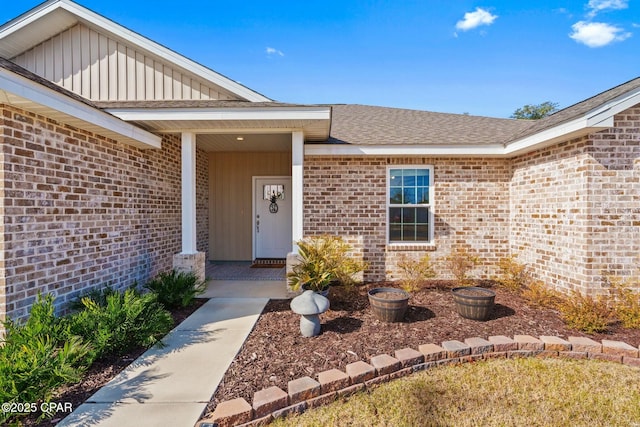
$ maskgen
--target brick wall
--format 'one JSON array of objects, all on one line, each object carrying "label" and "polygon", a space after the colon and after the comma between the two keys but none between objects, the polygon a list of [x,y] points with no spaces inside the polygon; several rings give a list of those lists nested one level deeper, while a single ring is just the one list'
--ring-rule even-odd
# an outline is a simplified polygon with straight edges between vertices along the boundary
[{"label": "brick wall", "polygon": [[[509,216],[508,194],[510,174],[510,166],[507,160],[487,159],[352,157],[347,158],[310,156],[305,158],[304,203],[304,234],[309,235],[326,233],[340,235],[352,243],[370,267],[364,275],[365,280],[378,280],[397,277],[396,263],[401,255],[418,256],[428,251],[432,259],[436,263],[456,246],[467,245],[482,258],[482,264],[474,273],[479,277],[489,277],[493,272],[497,260],[508,254]],[[435,209],[434,247],[427,249],[421,246],[404,245],[400,247],[392,247],[386,243],[386,177],[387,165],[434,165]],[[439,277],[444,278],[451,276],[440,264],[438,270]]]},{"label": "brick wall", "polygon": [[[118,289],[136,283],[142,284],[157,273],[172,268],[172,256],[181,250],[180,135],[165,135],[160,150],[141,150],[10,107],[0,105],[2,187],[3,210],[2,249],[4,264],[1,270],[0,305],[5,292],[6,307],[0,311],[15,320],[24,317],[38,292],[57,294],[57,307],[63,307],[65,302],[93,287],[109,284]],[[207,251],[207,156],[198,151],[198,250]]]},{"label": "brick wall", "polygon": [[521,260],[531,265],[539,279],[560,290],[575,290],[585,293],[601,293],[602,277],[605,272],[621,275],[630,275],[639,264],[640,244],[640,138],[638,132],[640,125],[640,108],[636,107],[615,117],[615,128],[582,138],[557,144],[549,148],[518,157],[513,160],[513,178],[510,191],[511,205],[511,226],[510,247],[512,252],[520,254]]}]

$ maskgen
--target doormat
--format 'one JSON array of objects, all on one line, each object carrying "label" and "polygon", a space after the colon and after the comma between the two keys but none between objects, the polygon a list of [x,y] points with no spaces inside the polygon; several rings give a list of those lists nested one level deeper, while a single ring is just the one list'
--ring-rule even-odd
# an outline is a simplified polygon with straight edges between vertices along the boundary
[{"label": "doormat", "polygon": [[252,262],[251,268],[282,268],[286,266],[286,260],[282,258],[257,258]]}]

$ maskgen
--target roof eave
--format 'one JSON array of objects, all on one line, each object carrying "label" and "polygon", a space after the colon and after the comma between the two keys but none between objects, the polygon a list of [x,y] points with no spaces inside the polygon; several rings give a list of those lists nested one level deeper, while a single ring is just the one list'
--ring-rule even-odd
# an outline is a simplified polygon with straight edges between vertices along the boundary
[{"label": "roof eave", "polygon": [[288,131],[303,130],[307,141],[325,141],[329,136],[331,121],[331,106],[253,107],[248,106],[241,108],[121,108],[105,109],[105,111],[125,121],[135,123],[159,133],[185,132],[206,133],[225,133],[243,131],[249,131],[257,133],[290,132]]},{"label": "roof eave", "polygon": [[[96,13],[69,0],[51,0],[40,5],[0,27],[0,39],[4,38],[35,23],[48,15],[60,10],[66,11],[75,17],[78,21],[91,26],[103,29],[119,39],[128,41],[158,57],[163,58],[192,73],[244,99],[254,102],[268,102],[272,100],[242,85],[163,46]],[[33,28],[29,33],[34,34],[43,34],[44,40],[50,37],[49,33],[40,29]],[[14,52],[13,57],[22,52]]]},{"label": "roof eave", "polygon": [[0,93],[2,93],[2,102],[42,114],[46,114],[61,121],[102,135],[113,139],[142,149],[155,148],[161,148],[161,137],[115,117],[111,115],[72,98],[5,69],[0,68]]},{"label": "roof eave", "polygon": [[418,156],[441,157],[505,157],[503,145],[499,144],[473,145],[468,144],[452,145],[429,145],[425,144],[405,145],[364,145],[342,144],[319,144],[315,143],[305,145],[305,155],[310,156]]},{"label": "roof eave", "polygon": [[504,148],[506,156],[514,156],[522,154],[538,149],[546,147],[555,143],[580,137],[609,128],[614,126],[614,116],[640,103],[640,88],[606,103],[590,111],[582,116],[536,133],[507,143]]}]

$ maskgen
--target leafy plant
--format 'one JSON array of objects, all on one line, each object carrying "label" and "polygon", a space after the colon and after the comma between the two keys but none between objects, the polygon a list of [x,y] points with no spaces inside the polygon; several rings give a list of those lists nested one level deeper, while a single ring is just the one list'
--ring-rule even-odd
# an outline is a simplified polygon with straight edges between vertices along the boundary
[{"label": "leafy plant", "polygon": [[122,293],[116,293],[106,296],[106,305],[101,305],[89,297],[82,298],[83,310],[70,317],[71,331],[89,341],[94,346],[93,358],[98,358],[111,354],[119,354],[138,346],[149,347],[154,344],[171,329],[173,322],[170,313],[166,311],[158,301],[156,295],[152,293],[141,295],[131,288]]},{"label": "leafy plant", "polygon": [[[54,316],[53,296],[49,295],[43,298],[39,295],[28,320],[22,325],[11,321],[5,322],[6,334],[4,341],[0,346],[0,403],[50,402],[57,387],[80,380],[87,366],[87,356],[91,348],[80,337],[72,336],[64,319]],[[0,421],[6,421],[12,413],[2,411],[0,415]]]},{"label": "leafy plant", "polygon": [[[608,277],[607,280],[611,288],[612,298],[612,310],[615,316],[621,323],[624,328],[631,328],[640,329],[640,284],[637,279],[632,278],[625,280],[618,277]],[[633,288],[639,289],[634,290]]]},{"label": "leafy plant", "polygon": [[458,286],[466,286],[471,284],[470,274],[472,269],[479,264],[480,259],[469,251],[466,247],[458,247],[445,257],[445,264],[455,278]]},{"label": "leafy plant", "polygon": [[[114,294],[118,294],[121,292],[107,285],[107,286],[100,288],[95,288],[75,299],[70,302],[69,308],[75,311],[84,309],[85,307],[82,301],[83,298],[88,297],[99,305],[104,307],[106,304],[107,297]],[[134,289],[135,285],[131,287]]]},{"label": "leafy plant", "polygon": [[529,286],[532,280],[531,272],[527,265],[517,261],[516,256],[512,256],[501,258],[498,263],[498,267],[500,272],[497,282],[499,286],[513,292],[520,293]]},{"label": "leafy plant", "polygon": [[540,281],[536,281],[531,283],[526,287],[521,290],[521,294],[528,302],[537,307],[548,308],[555,309],[562,300],[563,296],[558,292],[550,288]]},{"label": "leafy plant", "polygon": [[404,290],[408,292],[414,292],[419,290],[424,281],[437,275],[430,260],[429,254],[418,259],[410,258],[403,254],[396,266],[400,269],[401,281],[401,285]]},{"label": "leafy plant", "polygon": [[574,290],[570,296],[562,298],[558,305],[558,308],[565,322],[569,328],[583,331],[590,334],[606,331],[612,320],[612,312],[606,300],[602,296],[594,297],[588,295],[584,295]]},{"label": "leafy plant", "polygon": [[150,290],[156,294],[159,302],[166,308],[169,309],[180,307],[186,307],[192,304],[195,298],[206,290],[206,281],[199,279],[195,273],[191,272],[180,272],[173,270],[169,272],[161,273],[145,285],[145,288]]},{"label": "leafy plant", "polygon": [[326,289],[332,281],[338,281],[346,285],[351,285],[356,282],[354,276],[366,268],[365,264],[351,256],[352,247],[339,236],[320,235],[307,237],[297,242],[300,260],[287,275],[289,286],[294,290],[298,290],[304,285],[310,289],[317,291]]}]

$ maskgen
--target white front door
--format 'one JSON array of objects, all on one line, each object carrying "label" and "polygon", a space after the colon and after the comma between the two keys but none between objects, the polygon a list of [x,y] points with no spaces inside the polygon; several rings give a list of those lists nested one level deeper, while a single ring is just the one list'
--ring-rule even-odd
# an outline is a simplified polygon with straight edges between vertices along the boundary
[{"label": "white front door", "polygon": [[291,177],[254,177],[254,218],[253,222],[254,228],[254,258],[285,258],[292,249],[292,230]]}]

